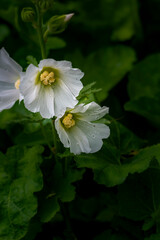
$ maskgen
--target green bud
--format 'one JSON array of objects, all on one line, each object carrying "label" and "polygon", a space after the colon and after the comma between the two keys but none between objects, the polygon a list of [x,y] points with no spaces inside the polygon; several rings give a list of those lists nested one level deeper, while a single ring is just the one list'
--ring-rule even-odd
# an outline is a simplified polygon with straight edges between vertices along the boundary
[{"label": "green bud", "polygon": [[21,12],[21,17],[24,22],[33,22],[35,18],[35,13],[34,9],[30,7],[25,7],[27,8],[23,8]]},{"label": "green bud", "polygon": [[48,33],[55,34],[57,34],[63,32],[65,29],[69,20],[71,19],[74,14],[72,13],[70,14],[63,15],[57,16],[55,16],[51,17],[49,21],[48,20],[47,29]]},{"label": "green bud", "polygon": [[42,12],[44,12],[51,8],[52,8],[53,4],[53,1],[55,0],[38,0],[38,5]]}]

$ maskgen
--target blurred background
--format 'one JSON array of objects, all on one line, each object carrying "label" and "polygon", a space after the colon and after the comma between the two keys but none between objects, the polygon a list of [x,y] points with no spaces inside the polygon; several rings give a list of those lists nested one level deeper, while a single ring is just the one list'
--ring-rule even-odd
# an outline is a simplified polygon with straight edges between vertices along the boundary
[{"label": "blurred background", "polygon": [[[160,142],[160,0],[55,0],[53,6],[44,16],[45,22],[54,15],[74,13],[65,31],[55,36],[51,35],[47,42],[47,48],[48,58],[53,58],[57,60],[68,60],[72,62],[73,66],[81,69],[85,74],[83,81],[84,86],[95,81],[94,87],[101,90],[94,95],[86,96],[85,102],[96,100],[101,106],[105,105],[109,107],[111,120],[114,119],[129,130],[120,129],[122,141],[122,151],[124,163],[133,149],[145,146],[151,146]],[[159,226],[150,221],[151,212],[146,214],[144,207],[145,203],[150,206],[150,193],[148,189],[151,184],[147,182],[149,173],[135,174],[124,184],[117,188],[117,185],[124,181],[118,180],[102,185],[100,181],[93,181],[93,172],[88,168],[81,183],[76,185],[79,197],[70,207],[72,214],[74,229],[80,239],[87,239],[101,240],[105,239],[112,240],[160,240]],[[18,62],[25,70],[28,65],[27,56],[31,55],[36,58],[38,63],[41,58],[40,48],[36,32],[31,23],[22,22],[21,12],[24,7],[33,7],[32,2],[28,0],[0,0],[0,48],[5,47],[10,56]],[[34,132],[30,127],[25,128],[22,124],[16,122],[9,124],[22,115],[15,108],[16,112],[8,110],[0,113],[0,150],[5,153],[7,148],[15,144],[43,143],[42,136],[27,137],[24,142],[24,135],[27,131]],[[52,230],[53,225],[47,224],[43,226],[42,234],[34,239],[44,239],[46,233]],[[58,234],[63,225],[59,225],[58,216],[54,226],[55,235]],[[111,138],[116,139],[115,129],[120,125],[111,126]],[[159,174],[154,182],[158,190]],[[136,189],[139,183],[145,182],[145,187],[141,184],[142,188]],[[157,204],[159,207],[160,194],[158,192]],[[157,231],[157,235],[153,238],[149,236]],[[129,174],[125,172],[124,180]],[[51,235],[47,240],[53,240]],[[62,239],[55,236],[55,240]],[[146,187],[144,195],[142,191]],[[104,155],[108,156],[107,150]],[[136,193],[139,194],[136,200]],[[120,215],[118,209],[120,205]],[[142,224],[145,219],[145,225]],[[144,203],[142,208],[141,202]]]}]

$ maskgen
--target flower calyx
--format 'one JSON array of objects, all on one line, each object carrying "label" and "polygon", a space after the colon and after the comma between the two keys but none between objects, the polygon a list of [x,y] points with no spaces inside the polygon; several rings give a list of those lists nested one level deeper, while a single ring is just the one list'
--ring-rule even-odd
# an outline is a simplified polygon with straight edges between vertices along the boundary
[{"label": "flower calyx", "polygon": [[72,13],[70,14],[62,15],[58,15],[51,17],[49,21],[48,20],[47,29],[47,35],[48,33],[51,34],[58,34],[64,31],[67,25],[67,24],[74,14]]},{"label": "flower calyx", "polygon": [[33,22],[35,19],[35,12],[33,8],[31,7],[26,7],[22,9],[21,13],[21,17],[24,22]]}]

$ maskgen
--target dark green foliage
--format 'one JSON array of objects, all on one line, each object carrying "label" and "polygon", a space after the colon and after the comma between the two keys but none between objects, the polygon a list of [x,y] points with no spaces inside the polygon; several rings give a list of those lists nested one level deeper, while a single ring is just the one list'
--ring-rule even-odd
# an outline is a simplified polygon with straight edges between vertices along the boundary
[{"label": "dark green foliage", "polygon": [[27,232],[29,223],[32,217],[36,214],[37,210],[37,200],[35,196],[34,197],[34,192],[40,191],[43,187],[43,183],[42,174],[39,167],[42,161],[40,155],[44,149],[40,146],[36,146],[29,149],[25,148],[15,147],[9,148],[6,155],[0,154],[1,165],[0,170],[0,189],[1,193],[0,208],[1,213],[0,228],[0,239],[13,240],[17,240],[21,239]]},{"label": "dark green foliage", "polygon": [[[19,105],[17,101],[13,107],[0,113],[0,240],[79,240],[83,239],[94,240],[160,240],[160,234],[160,41],[159,37],[160,29],[160,0],[154,0],[75,0],[56,0],[54,2],[46,0],[39,3],[44,15],[43,32],[47,30],[47,23],[52,16],[74,13],[65,31],[57,36],[50,33],[49,37],[45,36],[47,58],[71,61],[74,68],[79,68],[85,73],[82,81],[84,86],[77,99],[82,103],[96,102],[109,107],[110,116],[106,115],[100,122],[107,124],[110,129],[110,137],[104,141],[103,147],[99,152],[92,154],[83,154],[74,156],[69,150],[64,148],[57,138],[58,155],[55,150],[51,120],[42,118],[39,113],[29,112],[24,106],[23,99]],[[32,8],[36,12],[34,4],[37,0],[0,0],[0,48],[4,46],[10,56],[22,66],[24,72],[29,64],[38,65],[41,58],[40,46],[35,28],[37,23],[23,22],[21,16],[22,8]]]}]

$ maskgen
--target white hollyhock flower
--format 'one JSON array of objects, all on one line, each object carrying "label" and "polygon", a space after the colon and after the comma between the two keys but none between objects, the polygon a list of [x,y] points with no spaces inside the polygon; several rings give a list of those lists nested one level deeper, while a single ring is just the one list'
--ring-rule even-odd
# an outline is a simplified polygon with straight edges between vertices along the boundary
[{"label": "white hollyhock flower", "polygon": [[22,100],[22,96],[20,95],[19,88],[20,82],[23,74],[22,71],[22,67],[11,58],[4,48],[3,47],[0,51],[0,111],[11,108],[18,99]]},{"label": "white hollyhock flower", "polygon": [[97,104],[94,102],[92,102],[86,105],[82,104],[78,105],[73,109],[67,109],[66,113],[62,116],[62,115],[58,117],[55,121],[55,126],[61,141],[66,148],[70,148],[70,151],[75,154],[80,154],[81,152],[88,153],[92,153],[96,152],[100,150],[103,144],[102,139],[106,138],[110,135],[110,131],[109,127],[104,124],[99,123],[95,123],[93,122],[101,118],[107,113],[108,113],[108,108],[106,107],[102,107],[102,108]]},{"label": "white hollyhock flower", "polygon": [[31,64],[27,68],[25,76],[21,85],[20,84],[20,89],[24,97],[24,103],[26,108],[33,112],[39,112],[43,118],[50,118],[59,115],[60,113],[64,113],[67,107],[72,108],[78,103],[76,98],[83,86],[80,80],[84,75],[79,69],[73,68],[70,62],[66,61],[56,61],[52,59],[45,59],[40,61],[38,67]]}]

